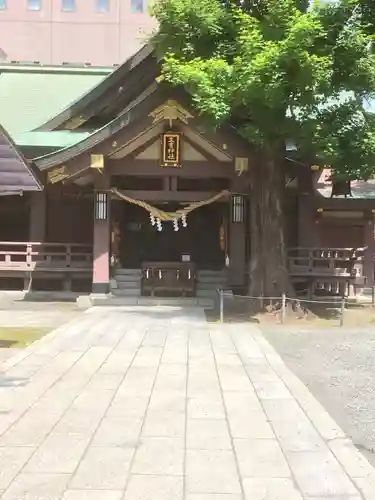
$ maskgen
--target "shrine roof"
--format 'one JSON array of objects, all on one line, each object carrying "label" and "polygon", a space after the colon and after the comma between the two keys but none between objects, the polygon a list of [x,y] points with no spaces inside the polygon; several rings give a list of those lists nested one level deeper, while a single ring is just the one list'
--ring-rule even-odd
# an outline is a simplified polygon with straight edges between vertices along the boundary
[{"label": "shrine roof", "polygon": [[[375,179],[371,179],[367,181],[359,180],[351,181],[350,185],[351,189],[351,196],[348,196],[348,198],[359,199],[371,199],[375,200]],[[325,198],[330,198],[332,192],[331,169],[326,168],[322,170],[317,183],[317,190],[319,194]],[[344,196],[335,196],[335,198],[344,198]]]},{"label": "shrine roof", "polygon": [[4,128],[0,124],[0,195],[17,194],[21,194],[25,191],[39,191],[43,189],[42,181],[39,178],[39,174],[33,166],[29,164],[19,151],[9,135]]},{"label": "shrine roof", "polygon": [[157,75],[156,64],[150,64],[153,70],[149,71],[150,61],[155,61],[152,45],[147,44],[104,78],[99,81],[76,99],[71,101],[65,109],[60,108],[61,112],[57,113],[37,129],[41,131],[54,130],[71,130],[80,128],[91,129],[100,127],[87,123],[94,117],[100,117],[102,126],[108,122],[132,100],[137,97],[142,88],[153,81]]},{"label": "shrine roof", "polygon": [[33,131],[14,134],[13,139],[19,148],[29,147],[36,147],[60,149],[68,147],[78,143],[90,135],[90,132],[63,130],[59,130],[55,131]]},{"label": "shrine roof", "polygon": [[102,68],[86,66],[67,65],[55,66],[46,66],[39,64],[13,63],[0,63],[0,122],[12,137],[23,132],[28,132],[40,126],[58,114],[80,96],[94,87],[112,72],[114,68]]}]

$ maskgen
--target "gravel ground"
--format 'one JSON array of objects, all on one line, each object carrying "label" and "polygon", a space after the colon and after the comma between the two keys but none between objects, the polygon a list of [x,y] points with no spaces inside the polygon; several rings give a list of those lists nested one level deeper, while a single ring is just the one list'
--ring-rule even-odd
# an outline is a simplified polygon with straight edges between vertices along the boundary
[{"label": "gravel ground", "polygon": [[277,326],[262,326],[262,330],[265,336],[282,357],[287,366],[300,378],[314,395],[349,436],[357,446],[375,466],[375,328],[348,329],[340,328],[309,330]]}]

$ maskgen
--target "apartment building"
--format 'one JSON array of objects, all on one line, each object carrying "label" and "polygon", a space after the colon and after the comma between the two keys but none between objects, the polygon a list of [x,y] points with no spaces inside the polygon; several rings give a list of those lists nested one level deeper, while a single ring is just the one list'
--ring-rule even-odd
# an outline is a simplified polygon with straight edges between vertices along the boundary
[{"label": "apartment building", "polygon": [[96,66],[105,66],[121,63],[139,48],[155,26],[155,21],[149,16],[147,0],[0,0],[0,61],[37,61],[44,64],[59,65],[65,63],[89,63]]}]

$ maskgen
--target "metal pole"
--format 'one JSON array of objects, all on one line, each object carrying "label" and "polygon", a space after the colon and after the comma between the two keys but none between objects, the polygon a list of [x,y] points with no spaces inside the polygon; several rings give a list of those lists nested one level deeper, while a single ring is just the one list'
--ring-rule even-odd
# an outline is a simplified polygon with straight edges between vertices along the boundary
[{"label": "metal pole", "polygon": [[372,307],[375,307],[375,286],[372,286]]},{"label": "metal pole", "polygon": [[223,323],[224,321],[224,293],[222,289],[219,290],[220,302],[220,323]]},{"label": "metal pole", "polygon": [[281,324],[284,324],[285,320],[286,310],[286,295],[284,292],[282,295],[282,299],[281,316]]},{"label": "metal pole", "polygon": [[340,327],[343,327],[344,323],[345,304],[345,297],[342,297],[341,303],[340,318]]}]

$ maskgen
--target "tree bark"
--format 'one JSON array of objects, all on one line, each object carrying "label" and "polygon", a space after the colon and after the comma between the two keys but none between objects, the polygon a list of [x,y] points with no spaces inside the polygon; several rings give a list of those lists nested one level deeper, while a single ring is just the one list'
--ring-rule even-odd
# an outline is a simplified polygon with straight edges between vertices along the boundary
[{"label": "tree bark", "polygon": [[268,297],[280,297],[282,293],[294,296],[294,290],[289,275],[287,264],[287,251],[285,237],[283,208],[284,204],[285,184],[283,169],[283,155],[279,154],[280,148],[274,150],[268,149],[264,151],[260,160],[253,166],[251,174],[250,203],[250,247],[249,294],[253,296]]}]

